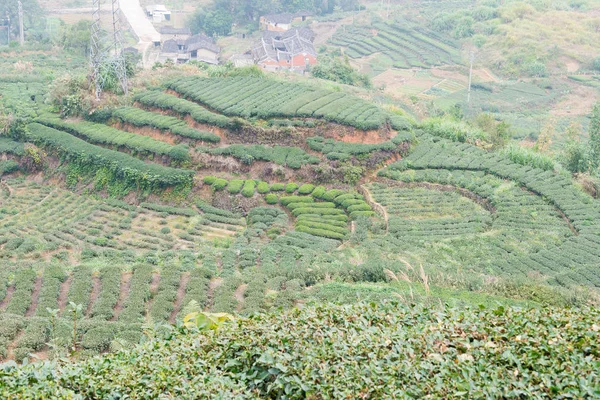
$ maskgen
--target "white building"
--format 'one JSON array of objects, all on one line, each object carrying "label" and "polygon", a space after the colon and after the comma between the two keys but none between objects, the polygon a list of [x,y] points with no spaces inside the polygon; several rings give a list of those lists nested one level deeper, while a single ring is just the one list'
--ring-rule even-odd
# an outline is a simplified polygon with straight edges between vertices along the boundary
[{"label": "white building", "polygon": [[146,13],[148,17],[152,18],[152,22],[159,23],[165,21],[170,21],[171,17],[171,12],[163,5],[151,5],[146,7]]}]

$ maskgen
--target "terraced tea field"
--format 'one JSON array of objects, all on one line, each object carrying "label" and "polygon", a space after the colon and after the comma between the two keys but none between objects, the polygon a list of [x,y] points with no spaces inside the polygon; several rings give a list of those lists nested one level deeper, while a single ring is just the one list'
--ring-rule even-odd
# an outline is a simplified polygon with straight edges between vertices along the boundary
[{"label": "terraced tea field", "polygon": [[329,41],[332,45],[343,47],[345,54],[354,59],[358,59],[379,53],[386,55],[393,61],[393,67],[400,68],[420,67],[425,68],[446,64],[461,64],[461,58],[458,44],[447,38],[420,27],[412,27],[399,24],[375,23],[370,26],[342,26]]},{"label": "terraced tea field", "polygon": [[71,252],[112,250],[137,252],[144,250],[184,250],[197,251],[216,240],[225,240],[232,237],[244,229],[245,221],[239,217],[224,222],[219,220],[217,215],[196,209],[169,207],[146,203],[138,207],[119,201],[104,201],[85,196],[80,196],[63,189],[40,185],[21,179],[6,181],[1,192],[0,201],[1,212],[0,227],[2,248],[0,256],[11,259],[64,257],[65,251]]},{"label": "terraced tea field", "polygon": [[[570,176],[548,164],[543,170],[516,163],[502,155],[463,143],[451,142],[413,126],[404,118],[350,94],[269,79],[183,77],[137,95],[132,103],[92,114],[89,121],[63,119],[41,112],[22,134],[0,140],[2,180],[0,194],[0,317],[0,357],[20,360],[30,354],[43,358],[51,356],[54,348],[66,349],[73,340],[73,304],[80,307],[74,345],[85,356],[140,341],[143,324],[174,322],[191,309],[245,314],[326,299],[353,302],[364,299],[410,298],[416,291],[432,302],[448,299],[431,296],[424,288],[431,283],[434,293],[446,293],[447,287],[486,303],[496,302],[489,285],[521,279],[573,291],[600,289],[600,204],[575,186]],[[28,165],[37,154],[46,170],[35,175],[61,184],[37,183],[27,177]],[[535,87],[520,86],[530,96],[544,97]],[[439,90],[460,90],[449,84]]]},{"label": "terraced tea field", "polygon": [[[421,143],[410,156],[382,171],[380,175],[409,184],[413,182],[426,182],[463,188],[488,201],[497,210],[492,215],[491,232],[499,228],[499,234],[492,236],[485,234],[463,244],[472,250],[455,253],[470,257],[459,262],[501,274],[522,275],[527,276],[534,272],[541,274],[549,283],[563,285],[585,285],[598,286],[600,282],[600,253],[598,248],[600,228],[597,221],[600,211],[599,205],[571,183],[570,178],[554,173],[516,164],[499,156],[489,157],[484,151],[468,145],[449,145],[446,141],[423,136]],[[456,239],[450,243],[454,249],[460,246]]]}]

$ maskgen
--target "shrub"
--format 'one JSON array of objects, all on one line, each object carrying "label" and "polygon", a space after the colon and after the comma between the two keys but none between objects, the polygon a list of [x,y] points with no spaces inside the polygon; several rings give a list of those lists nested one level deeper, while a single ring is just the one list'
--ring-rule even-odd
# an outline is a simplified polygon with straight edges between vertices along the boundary
[{"label": "shrub", "polygon": [[220,178],[218,178],[213,182],[212,187],[215,191],[219,191],[224,189],[228,185],[228,181],[224,179]]},{"label": "shrub", "polygon": [[313,203],[314,201],[315,200],[311,197],[307,196],[284,196],[280,198],[280,203],[285,206],[286,206],[291,203]]},{"label": "shrub", "polygon": [[328,201],[333,201],[336,197],[346,193],[342,190],[336,189],[332,189],[323,194],[322,199]]},{"label": "shrub", "polygon": [[212,185],[217,179],[216,177],[212,176],[205,176],[203,179],[203,181],[205,184]]},{"label": "shrub", "polygon": [[281,183],[275,183],[270,185],[270,190],[275,192],[280,191],[284,191],[285,189],[285,184]]},{"label": "shrub", "polygon": [[314,189],[314,185],[310,184],[302,184],[298,189],[298,193],[304,195],[310,194],[312,193]]},{"label": "shrub", "polygon": [[323,197],[327,191],[327,189],[326,188],[322,186],[317,186],[313,191],[311,195],[315,198],[320,199],[324,198]]},{"label": "shrub", "polygon": [[277,195],[272,193],[270,193],[265,196],[265,200],[267,204],[272,204],[270,205],[277,204],[279,200]]},{"label": "shrub", "polygon": [[288,183],[285,188],[286,193],[290,193],[289,194],[293,193],[298,189],[299,185],[295,183]]},{"label": "shrub", "polygon": [[228,192],[232,194],[236,194],[240,193],[241,190],[244,185],[244,180],[235,179],[230,181],[227,187]]},{"label": "shrub", "polygon": [[247,180],[244,184],[242,191],[242,195],[245,197],[249,198],[254,196],[256,184],[253,180]]},{"label": "shrub", "polygon": [[267,182],[261,181],[257,184],[257,192],[260,194],[264,194],[269,193],[270,189],[269,185]]}]

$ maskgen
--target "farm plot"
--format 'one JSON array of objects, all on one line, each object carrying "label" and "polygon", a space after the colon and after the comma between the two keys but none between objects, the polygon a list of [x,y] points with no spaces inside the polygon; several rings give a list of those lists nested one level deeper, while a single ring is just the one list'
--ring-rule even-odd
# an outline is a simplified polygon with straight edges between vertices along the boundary
[{"label": "farm plot", "polygon": [[[598,286],[600,282],[600,275],[595,267],[600,264],[600,253],[597,247],[597,239],[600,227],[597,221],[600,211],[599,206],[574,186],[569,178],[551,171],[545,171],[513,163],[498,155],[491,155],[470,145],[450,145],[444,140],[432,140],[423,134],[420,144],[410,156],[382,171],[381,175],[406,183],[415,182],[427,182],[453,186],[465,189],[490,202],[496,209],[492,221],[490,234],[486,233],[468,241],[463,239],[463,245],[471,247],[469,252],[453,251],[455,257],[461,257],[465,265],[479,265],[484,269],[505,273],[526,275],[535,272],[540,274],[549,282],[566,286],[576,284]],[[482,263],[470,258],[469,254],[488,261]],[[457,241],[452,241],[452,247],[457,248]]]},{"label": "farm plot", "polygon": [[190,100],[203,104],[228,116],[237,116],[247,118],[255,117],[264,119],[284,117],[289,118],[319,118],[365,130],[377,129],[389,122],[394,129],[404,129],[407,125],[403,117],[390,115],[371,103],[354,96],[341,92],[335,92],[302,84],[293,84],[274,80],[249,77],[233,78],[215,78],[185,77],[167,83],[168,88],[174,90]]},{"label": "farm plot", "polygon": [[[229,180],[208,176],[203,179],[205,184],[210,185],[215,192],[226,190],[233,195],[240,193],[245,197],[254,197],[255,191],[264,196],[265,203],[273,205],[279,204],[287,209],[295,219],[295,231],[312,235],[337,240],[345,240],[349,235],[348,221],[363,217],[372,217],[376,214],[361,194],[337,189],[328,190],[324,187],[311,184],[300,185],[295,183],[269,185],[265,182],[250,180]],[[278,195],[281,191],[282,195]]]},{"label": "farm plot", "polygon": [[245,224],[243,219],[219,220],[216,213],[225,210],[213,209],[200,210],[189,208],[167,207],[150,203],[142,203],[139,207],[113,200],[100,201],[63,190],[40,185],[20,179],[7,180],[10,192],[3,191],[0,197],[1,206],[0,221],[0,256],[10,258],[62,257],[61,251],[77,252],[83,250],[95,252],[105,249],[119,251],[156,251],[179,250],[199,251],[208,246],[217,238],[222,239],[231,237],[243,231]]},{"label": "farm plot", "polygon": [[186,122],[177,118],[147,111],[133,107],[121,107],[111,111],[111,117],[125,123],[129,123],[137,127],[150,127],[182,137],[212,143],[216,143],[220,141],[220,137],[210,132],[203,132],[189,127]]},{"label": "farm plot", "polygon": [[490,227],[492,220],[491,214],[481,206],[469,200],[455,192],[445,192],[420,188],[392,188],[372,187],[370,191],[376,201],[386,208],[389,218],[389,233],[395,237],[400,238],[427,240],[439,240],[440,238],[481,233],[487,231]]},{"label": "farm plot", "polygon": [[[28,125],[27,139],[53,152],[64,160],[85,170],[91,169],[96,173],[101,169],[113,175],[130,185],[137,185],[138,189],[142,187],[158,189],[180,185],[191,185],[193,172],[188,170],[172,168],[156,164],[147,163],[128,154],[104,148],[87,142],[61,130],[54,129],[38,123],[33,123]],[[188,156],[186,149],[183,159]]]},{"label": "farm plot", "polygon": [[384,54],[393,61],[393,66],[397,68],[430,67],[445,64],[453,64],[461,62],[460,52],[457,44],[432,32],[419,27],[408,27],[404,24],[375,23],[371,26],[341,26],[330,40],[331,44],[346,48],[345,53],[352,58],[362,58],[378,53]]},{"label": "farm plot", "polygon": [[38,122],[49,127],[67,132],[83,139],[88,142],[95,144],[111,146],[118,148],[124,148],[134,153],[163,155],[168,156],[175,160],[185,160],[189,158],[187,147],[183,145],[173,146],[167,143],[145,136],[123,131],[101,124],[84,121],[80,121],[76,123],[71,123],[63,121],[53,116],[43,116],[38,119]]}]

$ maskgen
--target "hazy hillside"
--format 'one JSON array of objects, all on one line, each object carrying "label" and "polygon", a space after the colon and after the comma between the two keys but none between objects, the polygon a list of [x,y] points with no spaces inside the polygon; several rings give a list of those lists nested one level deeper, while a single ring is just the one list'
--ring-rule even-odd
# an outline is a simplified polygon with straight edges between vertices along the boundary
[{"label": "hazy hillside", "polygon": [[[169,2],[163,8],[130,2],[114,23],[105,3],[99,24],[91,24],[88,6],[78,2],[24,0],[24,41],[21,45],[14,4],[0,1],[0,33],[0,396],[6,398],[600,398],[598,306],[600,302],[600,65],[598,2],[378,1]],[[107,50],[92,46],[91,33]],[[121,41],[114,30],[123,21]]]}]

